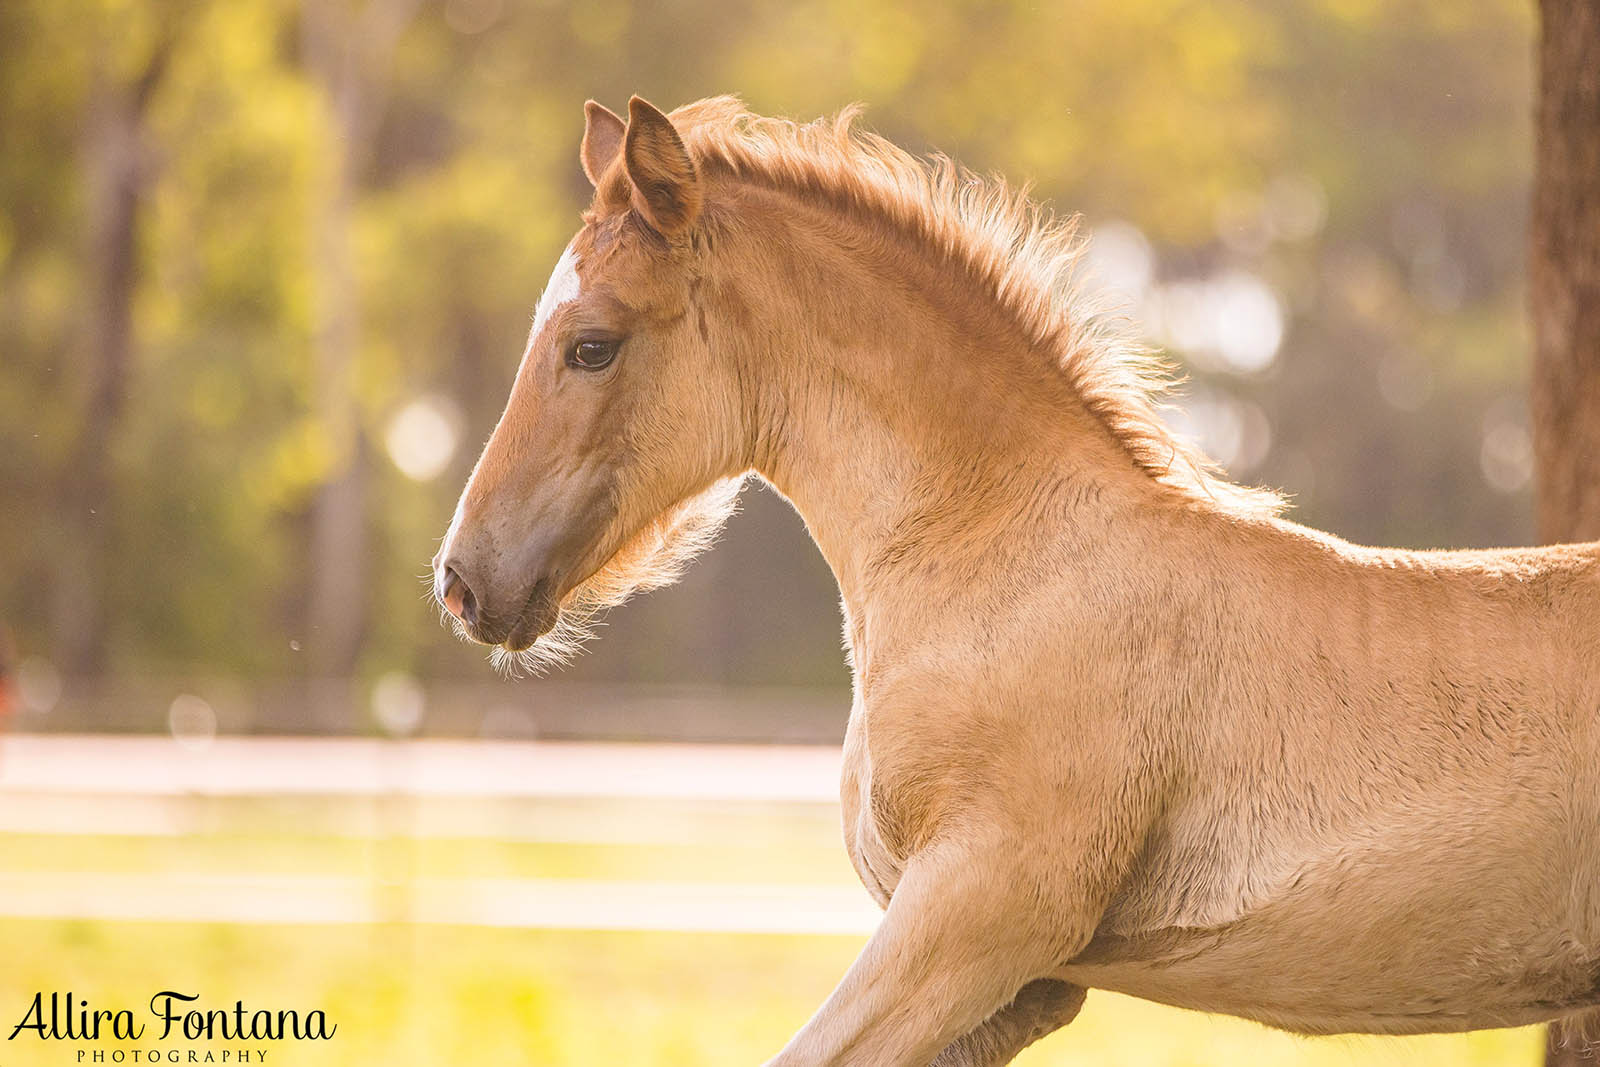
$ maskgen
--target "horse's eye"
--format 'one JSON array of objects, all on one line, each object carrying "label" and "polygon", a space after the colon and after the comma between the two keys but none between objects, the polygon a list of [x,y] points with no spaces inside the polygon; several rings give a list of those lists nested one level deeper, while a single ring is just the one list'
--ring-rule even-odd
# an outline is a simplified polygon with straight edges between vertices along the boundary
[{"label": "horse's eye", "polygon": [[616,357],[620,342],[607,340],[583,340],[575,344],[567,354],[566,361],[569,366],[585,370],[600,370],[609,365]]}]

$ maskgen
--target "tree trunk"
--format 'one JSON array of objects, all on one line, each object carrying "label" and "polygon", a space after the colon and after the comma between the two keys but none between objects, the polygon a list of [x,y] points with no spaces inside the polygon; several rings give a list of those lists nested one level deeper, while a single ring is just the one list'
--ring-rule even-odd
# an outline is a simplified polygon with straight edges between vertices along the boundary
[{"label": "tree trunk", "polygon": [[[1541,0],[1535,187],[1530,239],[1529,302],[1535,345],[1531,402],[1537,467],[1539,536],[1548,543],[1600,539],[1600,0]],[[1575,1067],[1600,1064],[1593,1038],[1600,1030],[1600,1017],[1590,1014],[1551,1025],[1547,1040],[1546,1067]]]},{"label": "tree trunk", "polygon": [[1537,467],[1539,535],[1548,542],[1600,539],[1600,0],[1541,0],[1542,21],[1535,182],[1529,261],[1529,301],[1534,341],[1532,412]]},{"label": "tree trunk", "polygon": [[[313,499],[310,518],[306,648],[312,674],[335,684],[322,686],[322,692],[335,693],[355,670],[367,630],[369,610],[367,500],[371,458],[354,389],[355,371],[361,340],[361,306],[351,247],[351,221],[363,171],[371,152],[386,81],[386,68],[396,41],[413,16],[419,0],[371,0],[357,13],[346,0],[304,0],[302,30],[307,69],[323,92],[331,112],[325,157],[329,167],[312,212],[316,322],[313,340],[314,404],[332,455],[332,468]],[[319,709],[316,715],[339,717],[338,709]]]},{"label": "tree trunk", "polygon": [[314,496],[310,519],[306,650],[314,675],[345,678],[354,670],[364,634],[367,607],[366,452],[353,386],[354,369],[361,333],[359,297],[351,260],[350,227],[356,185],[354,140],[360,127],[361,79],[352,71],[350,32],[340,19],[330,18],[326,0],[307,0],[305,14],[308,65],[329,100],[333,120],[324,143],[325,174],[311,213],[315,307],[313,343],[313,404],[331,455],[331,468]]},{"label": "tree trunk", "polygon": [[165,74],[175,41],[170,32],[160,39],[144,66],[130,84],[116,83],[102,71],[91,92],[84,155],[85,178],[89,189],[89,278],[85,309],[84,410],[60,488],[61,528],[54,593],[53,614],[62,668],[69,677],[97,677],[106,667],[110,558],[114,497],[111,454],[114,439],[124,411],[133,349],[132,305],[136,286],[140,212],[149,177],[144,121],[151,100]]}]

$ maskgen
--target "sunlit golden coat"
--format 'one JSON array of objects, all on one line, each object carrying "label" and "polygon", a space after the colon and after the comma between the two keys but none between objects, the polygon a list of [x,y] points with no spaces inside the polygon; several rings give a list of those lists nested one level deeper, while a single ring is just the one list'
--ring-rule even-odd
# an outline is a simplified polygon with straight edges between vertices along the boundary
[{"label": "sunlit golden coat", "polygon": [[1317,1033],[1461,1030],[1544,1020],[1600,1001],[1600,657],[1600,551],[1594,546],[1431,554],[1360,548],[1283,520],[1273,495],[1229,484],[1156,416],[1159,367],[1073,286],[1078,244],[1019,197],[941,161],[928,166],[841,120],[804,126],[752,116],[725,98],[663,114],[635,98],[627,123],[592,103],[582,158],[596,197],[547,292],[505,414],[468,484],[436,563],[436,590],[467,633],[530,665],[571,652],[586,612],[665,579],[716,530],[739,479],[754,470],[793,500],[839,580],[856,680],[842,793],[847,848],[886,917],[855,966],[775,1065],[995,1065],[1074,1016],[1089,986]]}]

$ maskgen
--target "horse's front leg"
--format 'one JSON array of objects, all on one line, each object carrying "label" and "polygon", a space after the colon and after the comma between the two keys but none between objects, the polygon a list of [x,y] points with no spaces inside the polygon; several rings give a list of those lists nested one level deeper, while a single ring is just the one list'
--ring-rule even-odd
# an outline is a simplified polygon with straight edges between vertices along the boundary
[{"label": "horse's front leg", "polygon": [[[945,844],[910,859],[878,929],[834,993],[769,1067],[927,1067],[952,1044],[1010,1005],[1029,982],[1047,976],[1081,947],[1094,927],[1086,901],[1075,902],[1058,887],[1041,884],[1016,847],[964,847]],[[1021,1014],[1011,1020],[1019,1029],[1007,1044],[1020,1040]]]},{"label": "horse's front leg", "polygon": [[933,1062],[932,1067],[1000,1067],[1011,1062],[1025,1047],[1072,1021],[1081,1009],[1086,995],[1085,988],[1055,979],[1037,979],[1026,984],[1013,1000],[973,1030],[957,1039],[944,1049]]}]

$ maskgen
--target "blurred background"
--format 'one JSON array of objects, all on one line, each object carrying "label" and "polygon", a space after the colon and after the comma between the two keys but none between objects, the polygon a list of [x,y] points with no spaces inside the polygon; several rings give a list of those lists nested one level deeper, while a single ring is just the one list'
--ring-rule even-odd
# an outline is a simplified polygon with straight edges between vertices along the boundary
[{"label": "blurred background", "polygon": [[[1525,543],[1533,539],[1523,302],[1535,23],[1527,0],[959,0],[930,7],[893,0],[585,0],[5,0],[0,12],[0,651],[9,667],[11,712],[0,763],[0,1020],[20,1018],[34,992],[69,988],[101,1004],[141,1008],[156,988],[184,988],[220,1003],[327,1009],[342,1026],[335,1041],[280,1054],[303,1064],[430,1063],[469,1052],[481,1063],[753,1064],[772,1054],[827,993],[872,926],[873,911],[845,861],[833,798],[849,692],[833,580],[784,501],[753,485],[720,544],[677,585],[615,611],[591,653],[552,679],[506,681],[438,624],[423,577],[465,477],[505,398],[539,290],[588,197],[576,156],[586,96],[620,109],[634,91],[664,107],[734,91],[758,111],[810,118],[864,100],[867,124],[900,143],[1024,182],[1095,235],[1088,267],[1191,379],[1173,418],[1239,479],[1289,491],[1297,520],[1364,542],[1440,547]],[[1536,1063],[1534,1031],[1420,1040],[1307,1040],[1095,993],[1081,1022],[1026,1055],[1025,1064]],[[59,1062],[62,1053],[22,1036],[5,1047],[6,1063]]]}]

